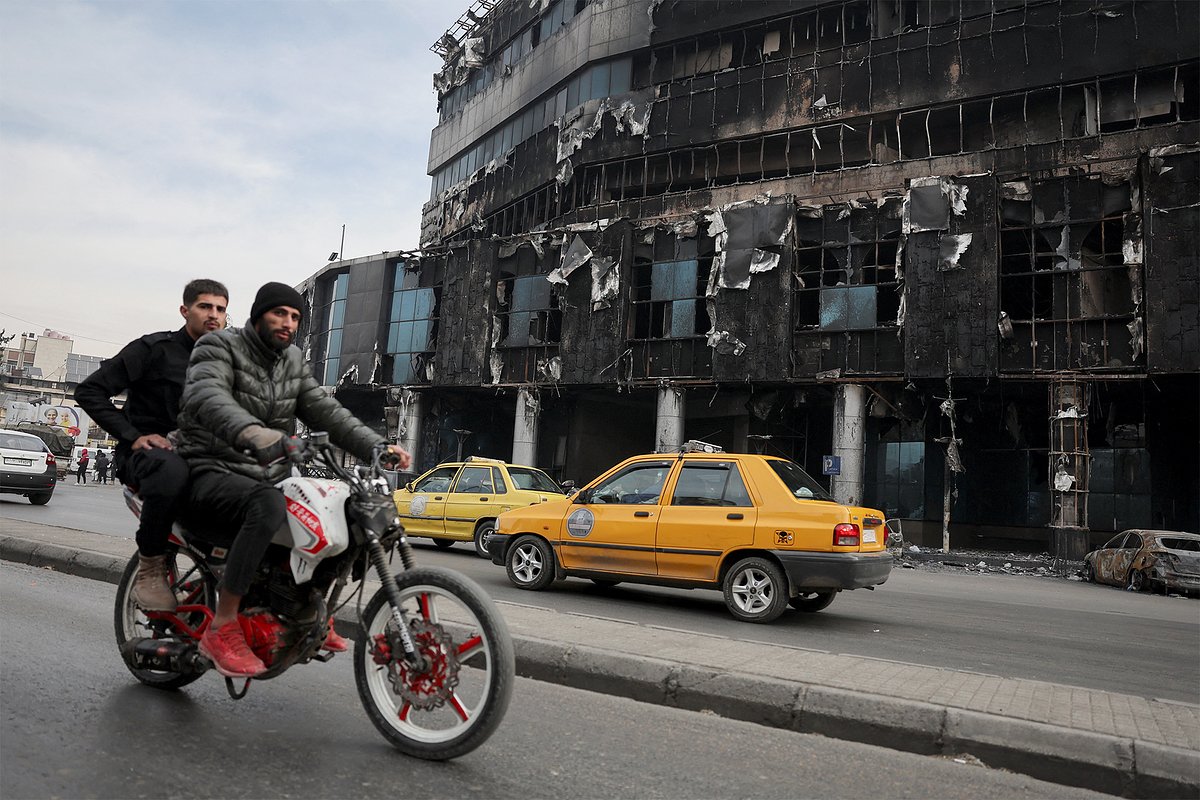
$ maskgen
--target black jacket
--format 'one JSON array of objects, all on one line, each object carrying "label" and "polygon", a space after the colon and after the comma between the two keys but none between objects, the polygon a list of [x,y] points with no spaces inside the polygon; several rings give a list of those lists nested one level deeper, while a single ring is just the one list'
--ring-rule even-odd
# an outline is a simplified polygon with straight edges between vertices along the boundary
[{"label": "black jacket", "polygon": [[297,419],[315,430],[328,431],[333,442],[363,460],[369,459],[373,446],[384,443],[384,439],[329,396],[313,376],[299,349],[293,345],[280,352],[273,351],[250,325],[242,329],[227,329],[209,333],[198,339],[187,374],[187,387],[179,420],[180,443],[178,451],[187,460],[193,475],[212,471],[238,474],[273,483],[289,475],[292,467],[287,462],[264,468],[245,452],[237,439],[246,427],[257,424],[293,435]]},{"label": "black jacket", "polygon": [[[175,430],[188,362],[195,342],[183,327],[174,332],[168,331],[149,334],[130,343],[82,382],[75,390],[75,400],[97,424],[119,441],[118,451],[128,452],[134,440],[148,434],[164,435]],[[123,409],[116,409],[110,398],[127,391],[127,398]]]}]

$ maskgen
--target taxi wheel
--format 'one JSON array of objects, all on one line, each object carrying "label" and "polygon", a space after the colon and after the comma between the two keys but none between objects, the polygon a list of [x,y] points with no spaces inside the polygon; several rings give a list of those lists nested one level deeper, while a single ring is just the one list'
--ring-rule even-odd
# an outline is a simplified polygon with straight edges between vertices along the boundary
[{"label": "taxi wheel", "polygon": [[485,521],[480,523],[475,530],[474,537],[474,545],[476,553],[479,557],[486,559],[490,559],[488,548],[489,541],[495,532],[495,521]]},{"label": "taxi wheel", "polygon": [[818,612],[829,606],[833,601],[837,593],[836,591],[823,591],[819,592],[801,592],[787,602],[796,610],[807,612]]},{"label": "taxi wheel", "polygon": [[541,538],[529,535],[518,538],[508,550],[506,571],[511,582],[519,588],[533,590],[545,589],[554,580],[555,572],[554,555],[549,545]]},{"label": "taxi wheel", "polygon": [[737,562],[726,574],[724,582],[724,599],[729,610],[734,617],[742,621],[758,623],[770,622],[779,617],[787,607],[788,595],[786,578],[781,570],[774,562],[758,557],[750,557]]}]

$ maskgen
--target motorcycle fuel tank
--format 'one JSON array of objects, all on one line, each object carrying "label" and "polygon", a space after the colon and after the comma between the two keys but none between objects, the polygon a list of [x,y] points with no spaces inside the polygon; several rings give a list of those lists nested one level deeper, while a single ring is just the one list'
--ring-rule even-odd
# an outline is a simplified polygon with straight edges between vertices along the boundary
[{"label": "motorcycle fuel tank", "polygon": [[343,553],[349,545],[349,531],[344,508],[350,489],[341,482],[301,477],[290,477],[278,484],[285,497],[291,541],[276,542],[291,546],[290,562],[295,583],[301,584],[310,580],[316,567],[322,560]]}]

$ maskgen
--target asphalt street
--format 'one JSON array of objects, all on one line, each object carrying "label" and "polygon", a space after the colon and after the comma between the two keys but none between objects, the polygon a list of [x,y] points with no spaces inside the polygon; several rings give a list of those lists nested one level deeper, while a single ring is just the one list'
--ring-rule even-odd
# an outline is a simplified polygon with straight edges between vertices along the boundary
[{"label": "asphalt street", "polygon": [[[544,593],[518,590],[509,583],[503,569],[475,556],[467,543],[442,552],[425,539],[414,539],[422,563],[446,566],[468,574],[499,600],[561,611],[836,654],[848,654],[1011,677],[1033,679],[1173,701],[1200,703],[1196,655],[1200,650],[1200,606],[1192,599],[1134,594],[1117,589],[1054,578],[1027,576],[932,573],[897,569],[878,591],[843,592],[828,609],[816,614],[789,612],[769,626],[748,625],[731,619],[718,592],[680,590],[624,584],[608,590],[577,578],[560,582]],[[70,481],[60,485],[49,506],[35,507],[16,495],[0,497],[0,523],[7,517],[131,538],[135,520],[124,506],[118,486],[76,486]]]},{"label": "asphalt street", "polygon": [[125,671],[112,643],[111,585],[3,562],[0,567],[2,650],[0,751],[4,753],[0,797],[127,798],[177,796],[248,798],[272,797],[689,798],[849,797],[1080,798],[1105,796],[974,765],[786,731],[522,679],[518,681],[511,709],[497,734],[480,749],[450,764],[413,761],[393,751],[368,722],[356,694],[349,657],[297,668],[272,681],[254,684],[244,701],[231,701],[218,677],[210,674],[178,693],[143,688]]}]

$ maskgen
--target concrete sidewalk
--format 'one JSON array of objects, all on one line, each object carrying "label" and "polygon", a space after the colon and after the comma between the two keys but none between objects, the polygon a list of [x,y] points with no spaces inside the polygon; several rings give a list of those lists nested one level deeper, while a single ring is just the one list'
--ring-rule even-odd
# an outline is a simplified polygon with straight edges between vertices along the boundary
[{"label": "concrete sidewalk", "polygon": [[[1200,797],[1200,706],[1049,683],[734,640],[498,601],[515,642],[518,673],[531,678],[798,731],[863,742],[923,754],[972,754],[989,766],[1008,769],[1048,781],[1133,797]],[[0,519],[0,558],[116,584],[134,549],[133,540],[20,521]],[[352,636],[358,632],[352,616],[339,617],[339,629]]]}]

